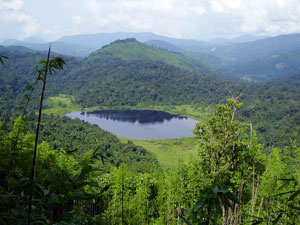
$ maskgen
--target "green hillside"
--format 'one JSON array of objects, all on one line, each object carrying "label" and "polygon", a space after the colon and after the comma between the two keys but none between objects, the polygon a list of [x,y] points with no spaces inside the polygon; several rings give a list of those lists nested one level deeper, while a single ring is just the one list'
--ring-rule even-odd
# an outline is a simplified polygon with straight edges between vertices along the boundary
[{"label": "green hillside", "polygon": [[[69,94],[75,96],[75,100],[84,107],[89,107],[97,105],[111,106],[138,105],[174,104],[176,105],[188,103],[205,102],[205,104],[212,104],[224,100],[228,95],[231,88],[232,84],[209,72],[205,72],[208,67],[191,58],[150,47],[144,44],[131,40],[125,40],[116,42],[93,53],[70,71],[60,78],[56,77],[49,85],[51,89],[57,91],[62,90],[64,94]],[[193,66],[194,70],[189,66]]]},{"label": "green hillside", "polygon": [[[48,80],[46,97],[54,97],[64,94],[71,96],[73,108],[104,107],[129,107],[142,108],[154,106],[187,105],[201,105],[203,108],[224,102],[227,97],[242,94],[241,100],[245,103],[240,118],[248,122],[252,122],[259,132],[259,138],[267,145],[284,145],[289,143],[291,138],[299,140],[297,124],[297,118],[299,118],[299,86],[293,84],[297,76],[291,77],[289,84],[281,81],[259,84],[226,80],[212,74],[206,74],[188,70],[184,70],[180,67],[157,61],[146,59],[155,55],[168,55],[182,57],[183,61],[190,58],[158,49],[152,48],[138,42],[126,40],[109,45],[95,52],[83,60],[77,60],[73,58],[66,58],[68,63],[63,72],[58,73]],[[1,120],[6,128],[8,122],[18,112],[14,109],[21,103],[26,86],[34,81],[34,69],[39,60],[46,56],[40,53],[14,49],[5,49],[0,51],[0,55],[6,55],[9,59],[0,72],[1,87]],[[143,52],[146,54],[140,61],[137,56]],[[119,56],[113,54],[111,49],[117,49]],[[137,53],[130,48],[133,44],[137,49]],[[37,92],[33,97],[32,102],[36,101]],[[47,108],[52,106],[47,101]],[[48,112],[52,111],[48,108]]]},{"label": "green hillside", "polygon": [[112,56],[118,57],[126,61],[149,61],[165,63],[166,64],[176,66],[182,69],[195,71],[205,73],[207,74],[215,71],[210,67],[193,58],[182,55],[182,54],[170,52],[163,50],[151,47],[143,43],[139,42],[134,39],[126,39],[124,40],[118,40],[110,44],[105,46],[101,49],[96,51],[89,56],[90,60],[93,60],[93,58],[98,58],[100,59],[102,55],[109,54],[114,55]]},{"label": "green hillside", "polygon": [[299,62],[300,36],[299,34],[292,34],[288,35],[284,35],[243,43],[229,43],[225,45],[217,44],[197,45],[193,46],[189,45],[178,45],[172,46],[168,43],[164,43],[160,41],[153,41],[150,43],[164,49],[175,51],[202,61],[204,63],[209,65],[219,72],[227,77],[240,78],[248,80],[256,80],[263,81],[295,74],[300,72]]},{"label": "green hillside", "polygon": [[288,76],[300,72],[300,49],[296,49],[282,54],[277,54],[263,58],[258,59],[250,63],[232,66],[224,66],[221,71],[231,74],[237,74],[244,79],[256,80],[261,81]]}]

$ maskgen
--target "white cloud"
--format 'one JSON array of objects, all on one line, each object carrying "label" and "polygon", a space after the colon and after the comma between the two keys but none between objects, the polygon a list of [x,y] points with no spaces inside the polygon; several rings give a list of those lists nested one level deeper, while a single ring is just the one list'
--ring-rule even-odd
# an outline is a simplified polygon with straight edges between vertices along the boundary
[{"label": "white cloud", "polygon": [[[40,26],[36,20],[29,15],[24,12],[23,13],[24,1],[22,0],[18,0],[6,1],[0,0],[0,17],[1,21],[5,22],[12,30],[3,30],[3,36],[5,35],[10,36],[5,33],[14,31],[17,35],[15,38],[21,38],[21,39],[29,37],[37,33],[39,29]],[[13,29],[19,29],[17,30],[13,31],[15,30]]]},{"label": "white cloud", "polygon": [[73,24],[78,25],[82,24],[83,20],[83,18],[81,16],[77,15],[73,17],[72,20]]},{"label": "white cloud", "polygon": [[275,35],[285,33],[300,32],[300,28],[298,24],[300,24],[300,4],[299,0],[253,0],[249,1],[243,0],[210,0],[209,2],[212,10],[215,14],[216,18],[221,15],[225,15],[229,19],[223,22],[226,23],[230,22],[234,25],[235,29],[230,31],[234,33],[249,32],[260,34]]},{"label": "white cloud", "polygon": [[0,0],[0,17],[3,23],[0,26],[0,39],[6,36],[25,37],[38,34],[50,36],[54,39],[64,35],[83,33],[110,32],[126,31],[131,32],[140,32],[144,31],[157,33],[163,35],[186,38],[207,39],[217,37],[231,37],[240,35],[246,33],[251,33],[259,35],[276,35],[285,33],[300,32],[300,0],[294,0],[182,0],[63,0],[40,1],[32,0]]},{"label": "white cloud", "polygon": [[0,0],[0,10],[20,10],[22,8],[24,4],[24,0],[16,0],[8,1]]},{"label": "white cloud", "polygon": [[150,1],[142,0],[132,0],[128,1],[122,0],[108,1],[86,0],[85,5],[86,7],[93,16],[99,29],[109,31],[150,31],[158,33],[177,37],[181,37],[183,33],[194,26],[193,18],[200,16],[205,13],[205,9],[202,3],[188,0],[154,0]]}]

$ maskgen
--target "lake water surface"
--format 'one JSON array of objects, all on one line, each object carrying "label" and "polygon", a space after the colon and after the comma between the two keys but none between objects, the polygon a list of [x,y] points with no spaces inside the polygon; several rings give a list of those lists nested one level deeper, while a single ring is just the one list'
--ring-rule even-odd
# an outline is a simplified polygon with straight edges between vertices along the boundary
[{"label": "lake water surface", "polygon": [[65,115],[73,119],[76,118],[97,125],[103,129],[112,133],[118,136],[133,139],[155,139],[178,138],[185,137],[193,135],[192,131],[198,121],[193,119],[168,113],[167,112],[150,110],[98,110],[100,111],[85,112],[75,111]]}]

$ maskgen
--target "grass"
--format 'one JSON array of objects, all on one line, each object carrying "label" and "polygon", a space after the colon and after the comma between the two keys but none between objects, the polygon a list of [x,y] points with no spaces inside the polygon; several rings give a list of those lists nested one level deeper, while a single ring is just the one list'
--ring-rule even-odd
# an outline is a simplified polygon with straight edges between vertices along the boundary
[{"label": "grass", "polygon": [[75,111],[87,110],[86,111],[94,110],[98,109],[98,107],[94,107],[82,109],[82,108],[79,104],[75,104],[74,101],[74,97],[70,95],[60,94],[58,96],[52,97],[48,97],[45,101],[43,112],[43,113],[50,114],[60,115],[64,115],[70,112]]},{"label": "grass", "polygon": [[126,142],[130,140],[136,145],[141,146],[150,152],[154,154],[158,161],[160,165],[163,169],[170,169],[172,170],[176,168],[180,162],[187,162],[190,157],[196,156],[198,148],[197,137],[186,137],[188,138],[172,139],[150,140],[138,140],[128,139],[122,138],[121,141]]}]

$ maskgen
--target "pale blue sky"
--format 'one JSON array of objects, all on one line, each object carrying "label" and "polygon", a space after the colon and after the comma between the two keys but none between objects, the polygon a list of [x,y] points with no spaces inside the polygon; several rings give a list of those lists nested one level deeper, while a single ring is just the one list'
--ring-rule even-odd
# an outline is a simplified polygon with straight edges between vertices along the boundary
[{"label": "pale blue sky", "polygon": [[38,37],[51,41],[66,35],[86,33],[111,32],[153,32],[157,34],[173,37],[191,39],[205,40],[213,38],[228,38],[246,34],[275,36],[275,35],[300,32],[300,0],[295,0],[0,0],[0,41],[10,38],[23,39],[32,36]]}]

